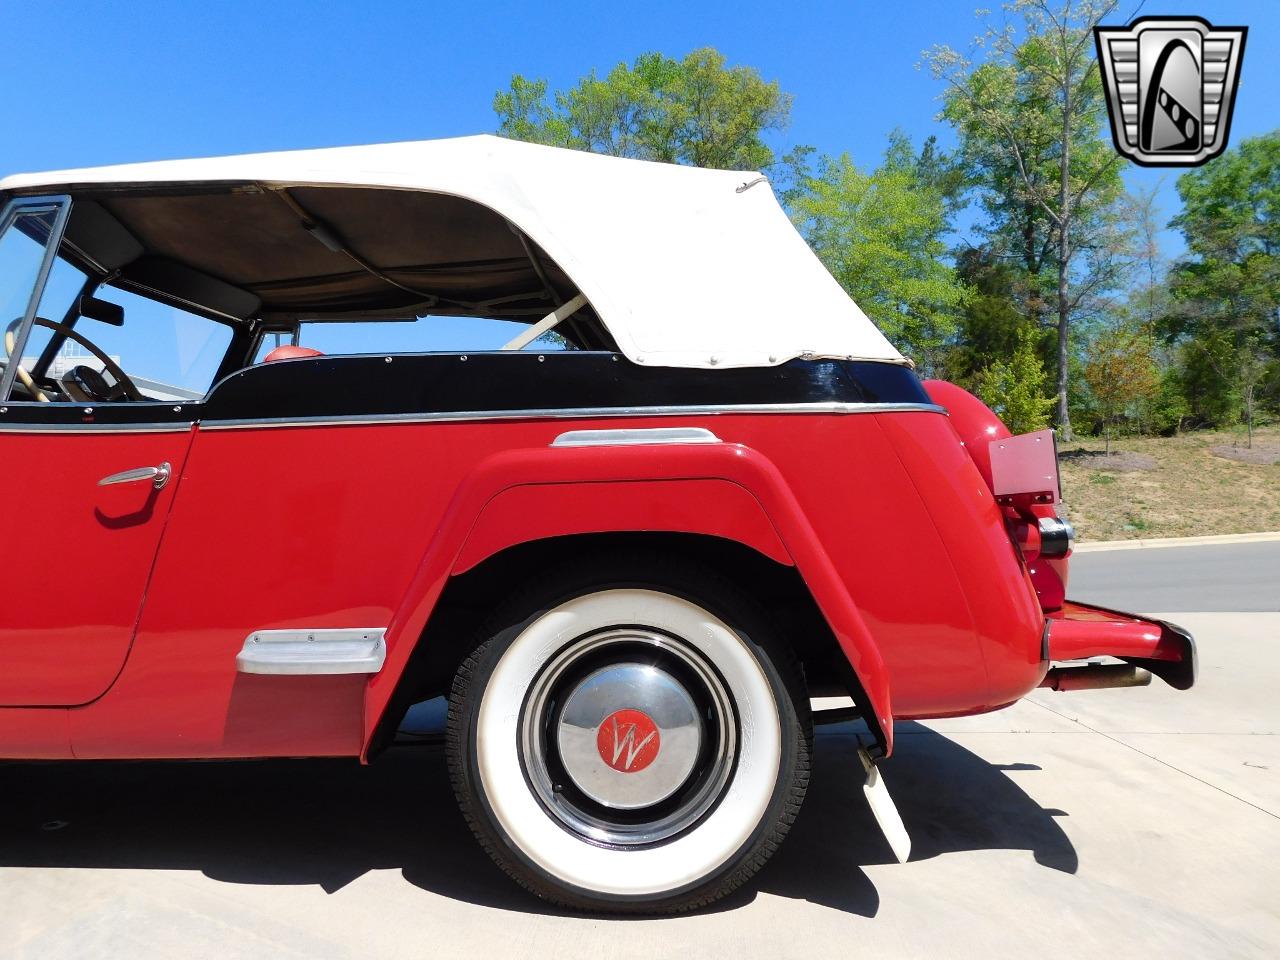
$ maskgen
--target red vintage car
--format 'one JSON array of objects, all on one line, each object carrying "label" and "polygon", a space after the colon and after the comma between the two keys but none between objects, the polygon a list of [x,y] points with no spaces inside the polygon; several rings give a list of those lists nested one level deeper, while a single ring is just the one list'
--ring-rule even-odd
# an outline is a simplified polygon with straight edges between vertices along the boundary
[{"label": "red vintage car", "polygon": [[[0,323],[4,326],[0,426],[8,562],[0,611],[0,757],[49,759],[350,756],[366,763],[391,741],[409,705],[448,694],[448,762],[462,812],[484,847],[511,876],[537,894],[573,908],[659,912],[701,906],[746,881],[774,851],[798,813],[809,776],[813,722],[861,716],[868,796],[900,858],[909,844],[877,773],[893,750],[893,721],[994,711],[1036,689],[1135,685],[1155,674],[1182,690],[1195,681],[1193,640],[1178,627],[1066,601],[1070,526],[1057,516],[1058,477],[1051,433],[1012,437],[992,412],[955,385],[922,381],[811,254],[759,174],[680,168],[479,138],[147,164],[14,176],[0,182]],[[851,709],[813,713],[812,699],[848,696]]]}]

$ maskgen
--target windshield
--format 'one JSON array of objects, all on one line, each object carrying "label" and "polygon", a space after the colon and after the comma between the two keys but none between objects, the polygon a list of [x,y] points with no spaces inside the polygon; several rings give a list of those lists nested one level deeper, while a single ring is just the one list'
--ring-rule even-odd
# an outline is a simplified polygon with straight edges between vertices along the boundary
[{"label": "windshield", "polygon": [[[214,381],[233,338],[232,326],[160,301],[109,279],[104,283],[75,264],[66,240],[50,263],[38,305],[28,319],[30,296],[39,279],[57,209],[29,212],[18,208],[0,239],[0,308],[5,318],[4,359],[21,354],[13,376],[12,399],[50,402],[189,401],[202,398]],[[76,218],[73,210],[67,236],[72,236]]]}]

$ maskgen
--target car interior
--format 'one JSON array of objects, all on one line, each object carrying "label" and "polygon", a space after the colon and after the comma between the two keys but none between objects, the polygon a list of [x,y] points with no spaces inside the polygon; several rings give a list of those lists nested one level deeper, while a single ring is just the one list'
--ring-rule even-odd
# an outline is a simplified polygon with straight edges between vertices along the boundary
[{"label": "car interior", "polygon": [[[540,247],[506,219],[476,202],[442,194],[380,188],[240,183],[200,187],[99,188],[76,192],[44,293],[28,328],[12,305],[2,328],[0,367],[17,362],[10,401],[101,403],[200,399],[218,380],[250,364],[302,359],[331,353],[456,352],[521,348],[611,350],[616,345],[574,283]],[[48,243],[48,219],[14,221],[25,238],[0,237],[0,245]],[[8,286],[6,256],[0,248],[0,282]]]}]

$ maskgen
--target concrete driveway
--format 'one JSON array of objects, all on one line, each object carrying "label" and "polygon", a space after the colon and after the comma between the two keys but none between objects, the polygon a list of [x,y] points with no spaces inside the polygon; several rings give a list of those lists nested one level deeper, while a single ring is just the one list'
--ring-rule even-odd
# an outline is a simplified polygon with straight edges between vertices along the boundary
[{"label": "concrete driveway", "polygon": [[1200,637],[1203,683],[1187,695],[1163,687],[1067,694],[1040,692],[1008,711],[963,720],[903,724],[886,775],[915,843],[911,863],[894,863],[862,799],[853,727],[829,728],[819,739],[817,766],[805,811],[785,846],[749,889],[699,915],[658,920],[612,920],[562,914],[525,895],[488,863],[456,813],[438,747],[403,747],[370,768],[334,761],[191,764],[0,765],[0,957],[52,958],[469,957],[697,958],[704,957],[1191,957],[1280,957],[1280,668],[1280,614],[1178,614]]}]

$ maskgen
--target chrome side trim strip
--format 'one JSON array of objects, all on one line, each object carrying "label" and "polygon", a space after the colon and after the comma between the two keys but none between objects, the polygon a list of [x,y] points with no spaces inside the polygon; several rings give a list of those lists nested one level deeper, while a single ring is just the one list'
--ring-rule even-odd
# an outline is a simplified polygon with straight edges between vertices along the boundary
[{"label": "chrome side trim strip", "polygon": [[194,422],[177,423],[123,424],[54,424],[6,423],[0,422],[0,433],[108,434],[119,433],[185,433],[190,431]]},{"label": "chrome side trim strip", "polygon": [[713,444],[721,442],[720,438],[706,428],[690,427],[672,427],[668,428],[647,428],[579,430],[565,432],[556,437],[549,446],[556,447],[611,446],[672,444]]},{"label": "chrome side trim strip", "polygon": [[278,427],[299,427],[329,425],[365,425],[372,424],[564,419],[636,418],[664,416],[691,416],[753,414],[871,414],[905,412],[923,412],[947,415],[945,407],[927,403],[880,403],[817,402],[811,403],[749,404],[535,409],[488,411],[450,411],[446,412],[316,417],[210,420],[200,422],[200,431]]},{"label": "chrome side trim strip", "polygon": [[291,675],[373,674],[380,671],[385,660],[385,628],[351,628],[347,629],[312,629],[262,630],[249,634],[235,660],[238,672],[252,674]]}]

